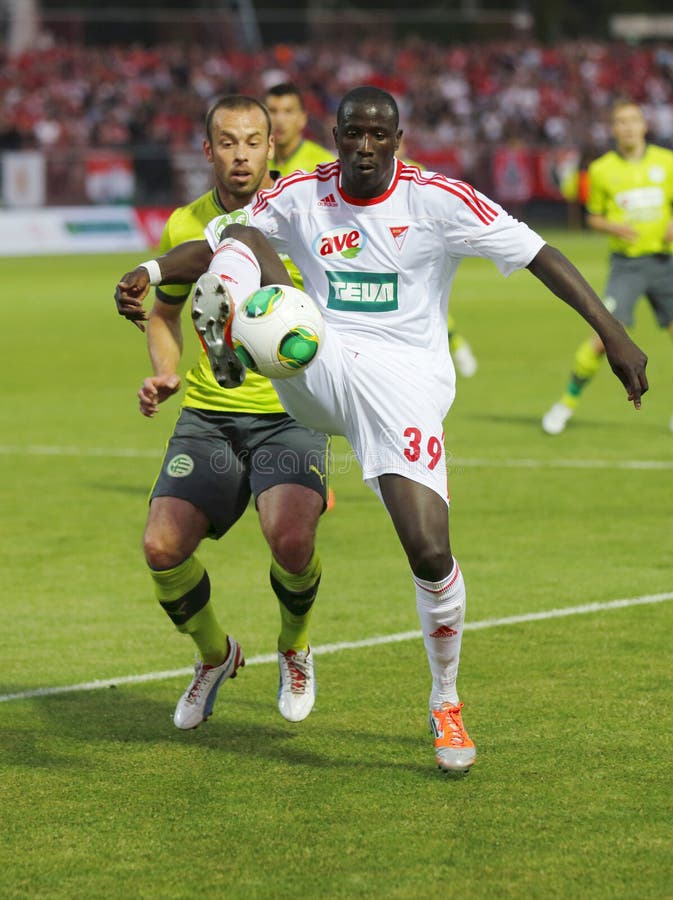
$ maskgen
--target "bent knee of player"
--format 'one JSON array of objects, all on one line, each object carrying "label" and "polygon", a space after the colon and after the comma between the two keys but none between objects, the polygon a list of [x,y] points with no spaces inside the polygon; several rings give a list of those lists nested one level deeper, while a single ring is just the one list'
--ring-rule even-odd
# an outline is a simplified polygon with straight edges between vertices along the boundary
[{"label": "bent knee of player", "polygon": [[410,566],[413,572],[417,577],[427,581],[440,581],[450,574],[453,564],[453,560],[450,547],[446,545],[439,545],[431,540],[417,542],[414,546],[407,548],[407,554]]},{"label": "bent knee of player", "polygon": [[146,532],[143,539],[143,552],[148,566],[155,570],[164,570],[174,568],[184,561],[188,555],[176,542],[164,539],[160,534],[153,532]]},{"label": "bent knee of player", "polygon": [[275,529],[266,535],[268,543],[274,558],[286,571],[295,574],[302,572],[308,564],[313,553],[315,533],[313,529],[305,525],[301,527],[295,527],[288,529]]},{"label": "bent knee of player", "polygon": [[182,532],[178,529],[166,529],[149,521],[143,537],[143,550],[146,561],[149,567],[155,570],[164,570],[174,568],[178,566],[194,553],[200,542],[197,535]]},{"label": "bent knee of player", "polygon": [[591,339],[592,345],[596,353],[602,355],[605,353],[605,348],[600,338],[597,334],[594,334]]},{"label": "bent knee of player", "polygon": [[260,230],[253,226],[244,225],[239,223],[232,223],[224,229],[220,237],[220,242],[227,238],[235,240],[247,246],[260,261],[265,253],[271,252],[275,254],[267,240]]}]

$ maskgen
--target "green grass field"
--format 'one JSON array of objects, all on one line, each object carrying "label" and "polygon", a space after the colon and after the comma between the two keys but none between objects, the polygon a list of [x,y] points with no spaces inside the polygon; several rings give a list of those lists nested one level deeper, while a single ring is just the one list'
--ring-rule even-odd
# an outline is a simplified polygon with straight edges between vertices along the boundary
[{"label": "green grass field", "polygon": [[[2,484],[3,621],[0,638],[0,760],[3,836],[0,842],[0,896],[4,898],[407,898],[673,898],[673,805],[671,639],[673,624],[673,443],[670,339],[655,328],[649,309],[641,305],[634,335],[650,355],[650,392],[636,414],[607,367],[601,371],[564,436],[549,438],[541,432],[539,417],[561,392],[575,346],[587,332],[583,322],[524,271],[504,280],[490,263],[466,262],[456,280],[452,309],[480,360],[477,376],[459,383],[457,400],[445,424],[452,497],[452,541],[468,585],[468,616],[460,678],[465,720],[479,751],[478,763],[466,779],[448,779],[435,768],[425,717],[430,680],[420,638],[336,650],[317,657],[318,701],[308,721],[292,727],[276,711],[275,645],[278,617],[267,574],[268,557],[252,508],[225,540],[202,546],[221,620],[242,644],[251,664],[222,691],[211,720],[193,733],[177,732],[170,717],[188,678],[193,646],[175,631],[154,600],[139,546],[148,492],[178,409],[175,402],[151,422],[138,414],[135,393],[149,370],[142,334],[115,314],[112,285],[137,257],[4,259],[0,335],[3,378]],[[339,439],[336,443],[336,507],[320,524],[324,577],[312,622],[314,648],[417,631],[413,589],[391,525]],[[600,291],[606,272],[606,244],[590,234],[549,234]],[[529,616],[589,605],[597,609],[535,619]],[[611,607],[611,601],[655,596],[662,601]],[[97,679],[117,684],[98,689],[76,688]],[[196,340],[187,334],[188,362],[196,353]],[[74,687],[71,691],[37,694],[41,689]],[[164,672],[154,680],[122,680]]]}]

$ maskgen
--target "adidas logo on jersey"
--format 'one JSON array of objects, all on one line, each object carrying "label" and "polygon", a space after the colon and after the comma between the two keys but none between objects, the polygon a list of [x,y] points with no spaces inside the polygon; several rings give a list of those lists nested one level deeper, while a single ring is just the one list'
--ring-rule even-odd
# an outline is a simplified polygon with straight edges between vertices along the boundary
[{"label": "adidas logo on jersey", "polygon": [[338,204],[332,192],[325,197],[320,199],[317,203],[318,207],[325,208],[336,208]]}]

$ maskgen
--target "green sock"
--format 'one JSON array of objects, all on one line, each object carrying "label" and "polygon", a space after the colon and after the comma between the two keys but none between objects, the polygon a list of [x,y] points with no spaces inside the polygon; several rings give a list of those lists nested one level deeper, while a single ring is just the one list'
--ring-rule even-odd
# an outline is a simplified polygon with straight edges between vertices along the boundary
[{"label": "green sock", "polygon": [[308,627],[321,576],[321,561],[315,550],[310,561],[302,572],[295,574],[287,572],[276,560],[272,559],[270,574],[271,585],[279,601],[281,620],[281,629],[278,640],[278,648],[282,653],[290,649],[303,651],[309,648]]},{"label": "green sock", "polygon": [[596,351],[592,340],[586,340],[578,349],[575,355],[572,372],[565,392],[560,401],[570,408],[575,409],[578,405],[580,396],[586,385],[593,379],[599,368],[604,354]]},{"label": "green sock", "polygon": [[177,567],[166,570],[149,570],[154,583],[156,596],[160,604],[180,632],[189,634],[194,641],[204,662],[210,665],[220,664],[226,656],[228,645],[226,633],[220,628],[210,601],[210,584],[207,572],[198,559],[192,555]]}]

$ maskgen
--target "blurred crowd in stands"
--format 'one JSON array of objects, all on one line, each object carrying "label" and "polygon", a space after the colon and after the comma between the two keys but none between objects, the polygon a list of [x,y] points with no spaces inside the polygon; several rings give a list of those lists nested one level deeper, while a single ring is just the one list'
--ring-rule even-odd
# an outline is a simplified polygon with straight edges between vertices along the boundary
[{"label": "blurred crowd in stands", "polygon": [[453,159],[459,174],[488,189],[479,173],[484,153],[497,146],[595,149],[598,154],[609,146],[608,110],[615,98],[626,95],[642,104],[650,124],[650,140],[666,146],[673,146],[673,43],[640,45],[582,40],[547,47],[525,39],[445,46],[414,38],[398,43],[373,39],[346,45],[276,45],[256,54],[225,53],[177,43],[148,47],[128,45],[109,48],[48,44],[18,57],[0,59],[0,150],[42,148],[52,157],[65,159],[76,150],[122,150],[132,153],[148,196],[166,180],[174,154],[201,150],[204,114],[210,100],[219,93],[240,92],[261,96],[272,84],[291,80],[302,89],[310,123],[308,136],[330,147],[335,109],[344,91],[357,84],[372,83],[392,92],[400,105],[408,155],[438,169],[437,161]]}]

